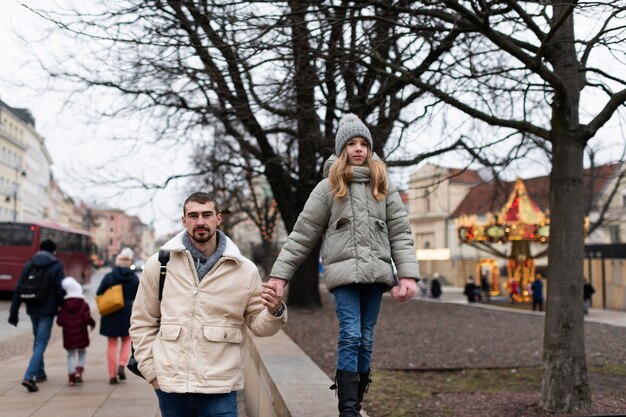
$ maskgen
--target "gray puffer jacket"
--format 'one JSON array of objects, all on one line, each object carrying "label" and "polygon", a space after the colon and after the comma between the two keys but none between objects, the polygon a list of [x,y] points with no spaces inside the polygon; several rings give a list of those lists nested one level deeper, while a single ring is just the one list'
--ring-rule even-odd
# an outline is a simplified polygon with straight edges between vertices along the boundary
[{"label": "gray puffer jacket", "polygon": [[339,286],[355,283],[383,283],[390,287],[395,285],[392,259],[397,269],[398,277],[419,279],[419,270],[406,211],[396,188],[390,184],[388,197],[378,202],[373,196],[370,184],[370,172],[368,167],[355,167],[349,189],[348,197],[341,199],[334,199],[328,176],[330,167],[337,157],[333,155],[326,162],[324,168],[324,178],[313,190],[295,224],[272,269],[270,276],[290,280],[295,271],[308,255],[322,236],[323,242],[321,254],[327,288],[331,290]]}]

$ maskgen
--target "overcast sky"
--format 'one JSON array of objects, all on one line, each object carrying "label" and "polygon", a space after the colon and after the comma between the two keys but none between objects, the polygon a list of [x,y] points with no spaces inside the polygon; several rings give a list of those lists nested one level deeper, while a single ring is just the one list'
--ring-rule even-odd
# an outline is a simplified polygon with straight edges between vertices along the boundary
[{"label": "overcast sky", "polygon": [[[29,108],[36,119],[36,128],[46,139],[46,143],[54,161],[53,172],[63,190],[76,199],[122,209],[141,218],[145,223],[154,225],[158,236],[180,229],[181,204],[186,194],[184,181],[174,182],[164,191],[123,190],[115,187],[86,186],[82,178],[97,173],[105,173],[113,167],[115,173],[144,178],[148,182],[160,183],[168,176],[186,171],[191,150],[182,146],[157,147],[143,142],[139,145],[114,139],[130,135],[141,136],[148,133],[144,121],[120,119],[93,121],[93,110],[111,105],[111,100],[104,97],[85,96],[77,93],[72,95],[55,91],[64,87],[52,82],[39,65],[38,59],[48,60],[62,55],[75,45],[64,44],[42,34],[47,22],[21,6],[17,0],[0,0],[0,98],[11,106]],[[612,162],[620,158],[626,136],[617,117],[590,142],[593,147],[602,144],[598,162]],[[549,169],[545,161],[533,166],[528,161],[511,174],[529,177],[546,174]],[[70,1],[36,0],[22,0],[33,8],[58,9],[58,4]],[[402,189],[410,171],[416,167],[406,170],[394,180]],[[463,166],[463,161],[454,164],[449,155],[439,162],[446,166]],[[576,26],[579,31],[587,24],[591,30],[599,22],[589,21]],[[65,103],[69,96],[71,104]],[[616,146],[606,146],[610,142]]]},{"label": "overcast sky", "polygon": [[[61,53],[66,46],[41,38],[46,22],[21,6],[17,0],[2,0],[0,8],[0,98],[10,106],[30,109],[36,120],[36,130],[44,136],[54,162],[53,173],[63,190],[76,199],[122,209],[141,218],[144,223],[155,225],[157,236],[179,229],[182,199],[185,193],[184,184],[175,182],[164,191],[123,190],[115,187],[88,186],[81,180],[91,172],[104,172],[101,167],[119,166],[116,171],[158,182],[179,169],[185,169],[188,159],[189,149],[171,147],[164,151],[153,146],[126,142],[111,139],[125,135],[125,130],[132,130],[132,135],[142,131],[141,120],[100,120],[94,122],[88,109],[98,109],[98,97],[71,96],[72,104],[66,104],[68,94],[54,91],[59,86],[50,82],[49,78],[34,58],[47,58],[55,55],[55,50]],[[54,7],[54,2],[49,0],[23,1],[33,7]]]}]

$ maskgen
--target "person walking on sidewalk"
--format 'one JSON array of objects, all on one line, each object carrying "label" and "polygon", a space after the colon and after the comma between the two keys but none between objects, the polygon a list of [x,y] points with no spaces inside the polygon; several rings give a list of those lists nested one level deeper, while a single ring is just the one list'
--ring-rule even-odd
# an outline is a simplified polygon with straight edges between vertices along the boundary
[{"label": "person walking on sidewalk", "polygon": [[55,256],[56,245],[51,239],[44,239],[40,245],[40,249],[24,267],[21,274],[12,300],[8,322],[12,325],[17,326],[19,319],[19,309],[22,301],[26,302],[26,311],[30,318],[34,337],[33,350],[28,366],[21,384],[30,392],[38,391],[37,383],[47,380],[44,362],[44,354],[49,341],[54,320],[64,296],[64,292],[61,283],[64,277],[63,266]]},{"label": "person walking on sidewalk", "polygon": [[160,264],[157,253],[146,262],[133,308],[130,330],[139,370],[156,391],[162,417],[237,417],[237,391],[244,387],[242,353],[245,325],[257,336],[269,336],[278,332],[286,319],[286,308],[271,285],[262,282],[256,265],[244,257],[232,241],[218,229],[222,219],[217,202],[211,194],[197,192],[190,195],[183,204],[182,223],[185,229],[160,248],[170,255],[161,298],[159,302]]},{"label": "person walking on sidewalk", "polygon": [[591,306],[591,300],[592,296],[595,292],[595,288],[592,285],[589,280],[585,278],[584,282],[583,291],[583,303],[584,313],[585,315],[589,313],[589,310]]},{"label": "person walking on sidewalk", "polygon": [[[322,257],[324,276],[328,290],[334,294],[339,325],[338,352],[336,382],[331,388],[337,389],[340,416],[359,416],[364,395],[370,382],[370,366],[374,332],[383,293],[389,290],[396,301],[408,301],[416,294],[419,270],[406,210],[397,190],[389,181],[385,164],[372,151],[373,143],[370,131],[355,114],[347,114],[340,120],[335,142],[335,153],[324,163],[324,178],[311,193],[272,269],[269,282],[277,286],[280,295],[300,264],[304,261],[319,241],[323,239]],[[396,267],[399,280],[395,281],[392,260]]]},{"label": "person walking on sidewalk", "polygon": [[[100,295],[114,285],[121,284],[123,290],[124,308],[105,316],[101,316],[100,325],[100,334],[107,337],[107,357],[109,381],[111,385],[117,384],[118,380],[126,380],[125,367],[130,356],[131,346],[131,340],[129,332],[132,307],[139,285],[139,280],[134,271],[130,269],[134,258],[134,252],[126,246],[117,256],[112,271],[104,276],[95,295]],[[118,354],[118,343],[119,345],[119,357]]]},{"label": "person walking on sidewalk", "polygon": [[476,301],[477,289],[476,285],[475,284],[473,275],[470,275],[466,284],[464,288],[463,294],[466,295],[468,303],[472,303]]},{"label": "person walking on sidewalk", "polygon": [[60,309],[56,322],[63,330],[63,345],[67,352],[68,386],[74,386],[78,383],[82,383],[85,366],[86,349],[89,345],[89,339],[88,326],[93,330],[96,324],[91,315],[89,306],[84,298],[82,286],[71,276],[63,279],[62,286],[66,293],[63,304]]},{"label": "person walking on sidewalk", "polygon": [[544,299],[543,292],[543,283],[539,274],[535,279],[531,285],[532,303],[532,310],[535,311],[537,307],[539,311],[543,311],[543,303]]}]

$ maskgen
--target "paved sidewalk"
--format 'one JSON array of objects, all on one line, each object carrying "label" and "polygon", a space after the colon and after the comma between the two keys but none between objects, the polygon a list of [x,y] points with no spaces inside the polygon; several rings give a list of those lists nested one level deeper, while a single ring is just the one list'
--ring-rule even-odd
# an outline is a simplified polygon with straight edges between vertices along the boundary
[{"label": "paved sidewalk", "polygon": [[[83,384],[72,387],[67,386],[66,353],[62,346],[59,327],[55,325],[53,338],[57,339],[49,344],[45,357],[48,381],[38,384],[40,391],[30,394],[20,383],[30,355],[30,348],[22,355],[8,358],[0,361],[0,417],[160,417],[156,396],[150,386],[141,379],[128,372],[126,381],[113,386],[108,384],[106,357],[106,339],[98,334],[98,327],[91,335],[91,344],[87,352],[86,371]],[[626,327],[626,312],[591,308],[590,314],[585,317],[586,321]],[[444,293],[441,301],[419,298],[424,301],[468,304],[460,288],[444,287]],[[543,313],[477,303],[473,303],[471,307],[504,310],[518,313],[539,315]],[[243,394],[239,392],[239,417],[246,417]],[[20,315],[21,321],[28,322],[28,318],[23,310]],[[93,294],[88,290],[86,295],[89,299]]]},{"label": "paved sidewalk", "polygon": [[[32,337],[30,321],[23,304],[20,310],[20,322],[17,328],[7,325],[8,310],[1,315],[0,339],[8,340],[25,339],[30,344],[20,343],[26,351],[19,355],[6,357],[0,361],[0,417],[161,417],[157,398],[152,387],[140,378],[127,371],[127,380],[121,381],[116,385],[109,385],[106,354],[107,339],[99,334],[100,319],[95,303],[95,292],[103,275],[110,270],[102,269],[95,274],[91,283],[85,287],[85,298],[90,303],[93,317],[97,324],[95,330],[90,333],[90,345],[87,349],[84,383],[69,388],[68,383],[66,352],[62,345],[61,328],[55,323],[51,340],[45,353],[45,364],[48,380],[38,384],[39,392],[30,393],[21,384],[32,350]],[[247,417],[243,393],[238,393],[238,409],[239,417]]]},{"label": "paved sidewalk", "polygon": [[[539,315],[544,315],[546,312],[541,312],[497,305],[477,302],[469,304],[465,295],[463,295],[463,288],[448,286],[444,286],[441,301],[439,301],[428,298],[414,297],[423,301],[442,302],[458,304],[463,304],[474,307],[479,308],[510,311],[522,314]],[[590,308],[589,314],[585,315],[585,322],[590,322],[617,326],[626,327],[626,311],[595,308]]]},{"label": "paved sidewalk", "polygon": [[[48,346],[45,356],[46,369],[48,381],[38,384],[39,392],[30,393],[20,384],[30,356],[30,351],[22,355],[0,361],[0,417],[133,417],[138,416],[159,417],[157,399],[151,387],[144,380],[129,374],[127,380],[115,385],[109,385],[106,361],[106,340],[98,334],[96,329],[91,335],[91,344],[87,351],[86,369],[83,383],[71,388],[67,384],[66,352],[63,348],[60,337]],[[56,326],[53,332],[60,332],[60,328]]]}]

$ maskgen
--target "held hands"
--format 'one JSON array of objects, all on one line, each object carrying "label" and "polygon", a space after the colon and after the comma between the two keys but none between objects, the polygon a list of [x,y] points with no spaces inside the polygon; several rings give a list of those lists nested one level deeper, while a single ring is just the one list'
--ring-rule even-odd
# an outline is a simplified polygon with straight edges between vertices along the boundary
[{"label": "held hands", "polygon": [[271,284],[276,286],[276,293],[282,300],[282,298],[284,294],[284,287],[287,285],[288,281],[283,279],[272,277],[271,276],[267,283]]},{"label": "held hands", "polygon": [[[263,291],[261,295],[263,304],[268,310],[271,314],[275,314],[279,309],[282,304],[283,292],[284,285],[286,285],[286,281],[274,278],[271,278],[268,282],[262,283]],[[278,283],[275,281],[283,281],[285,284]]]},{"label": "held hands", "polygon": [[393,299],[399,302],[406,302],[410,300],[416,293],[417,287],[416,280],[412,278],[401,278],[399,281],[399,285],[392,288],[391,293]]}]

